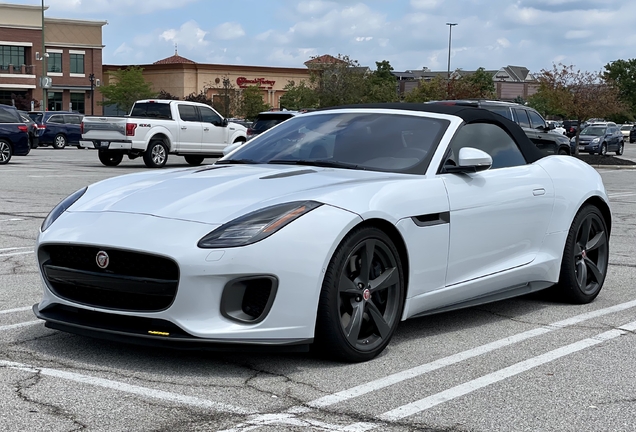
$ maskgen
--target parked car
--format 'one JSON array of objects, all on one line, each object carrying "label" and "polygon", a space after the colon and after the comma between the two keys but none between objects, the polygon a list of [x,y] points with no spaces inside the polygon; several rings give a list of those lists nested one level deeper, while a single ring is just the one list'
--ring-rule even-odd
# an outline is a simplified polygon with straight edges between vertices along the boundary
[{"label": "parked car", "polygon": [[517,123],[524,131],[530,140],[541,150],[548,154],[570,155],[571,151],[570,143],[566,136],[561,135],[557,133],[551,133],[551,128],[537,111],[530,107],[515,103],[489,100],[456,100],[454,101],[437,101],[432,103],[450,104],[479,107],[501,115]]},{"label": "parked car", "polygon": [[579,121],[577,120],[564,120],[562,125],[563,127],[566,131],[566,137],[571,138],[575,136],[578,128],[579,126]]},{"label": "parked car", "polygon": [[557,133],[561,135],[566,135],[566,129],[562,127],[562,123],[557,121],[550,121],[546,120],[546,123],[551,130],[552,133]]},{"label": "parked car", "polygon": [[[579,144],[579,152],[585,152],[591,154],[596,154],[605,155],[611,151],[616,152],[616,155],[622,155],[624,148],[624,141],[623,136],[617,125],[612,122],[604,122],[600,123],[593,123],[589,124],[580,132],[578,146]],[[576,136],[571,139],[572,144],[575,144]]]},{"label": "parked car", "polygon": [[630,124],[624,124],[620,126],[620,130],[623,136],[624,140],[625,141],[629,140],[631,131],[636,127],[636,125]]},{"label": "parked car", "polygon": [[636,142],[636,124],[635,126],[630,132],[629,139],[629,143],[633,143]]},{"label": "parked car", "polygon": [[183,156],[188,164],[195,166],[201,164],[206,157],[221,157],[226,146],[239,142],[246,142],[246,128],[238,124],[229,122],[210,106],[200,103],[184,101],[150,99],[135,101],[129,117],[85,117],[81,124],[82,136],[80,147],[97,149],[100,162],[106,166],[118,166],[126,154],[130,160],[142,156],[145,165],[150,168],[160,168],[166,165],[169,154]]},{"label": "parked car", "polygon": [[257,117],[247,131],[247,140],[249,140],[282,122],[299,114],[301,112],[295,111],[268,111],[259,113]]},{"label": "parked car", "polygon": [[49,328],[95,337],[141,344],[228,349],[241,345],[302,350],[313,344],[317,351],[336,359],[354,362],[369,360],[384,351],[402,320],[507,299],[552,287],[557,296],[577,304],[591,303],[601,291],[608,269],[611,220],[609,201],[600,173],[577,158],[545,157],[516,123],[486,110],[472,107],[398,103],[351,106],[294,116],[207,168],[118,176],[84,187],[61,201],[43,221],[35,246],[43,297],[32,310]]},{"label": "parked car", "polygon": [[0,104],[0,165],[7,164],[11,159],[13,155],[18,156],[24,156],[30,153],[30,149],[28,131],[28,127],[21,118],[20,114],[15,107],[8,105]]},{"label": "parked car", "polygon": [[31,149],[37,148],[39,144],[39,130],[38,126],[29,115],[27,111],[19,111],[21,118],[28,127],[29,143]]},{"label": "parked car", "polygon": [[39,132],[39,146],[46,146],[51,145],[56,149],[64,149],[68,144],[78,146],[81,138],[80,127],[83,115],[75,112],[51,111],[42,112],[40,111],[33,111],[28,114],[38,126]]}]

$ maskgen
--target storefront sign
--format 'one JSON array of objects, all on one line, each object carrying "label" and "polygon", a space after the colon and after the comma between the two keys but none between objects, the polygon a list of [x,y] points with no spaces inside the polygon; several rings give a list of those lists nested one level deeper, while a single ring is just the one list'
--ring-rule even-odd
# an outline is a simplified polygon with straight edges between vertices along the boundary
[{"label": "storefront sign", "polygon": [[246,77],[238,77],[236,81],[237,85],[241,88],[245,88],[249,86],[253,86],[255,85],[259,87],[270,87],[274,86],[275,82],[274,80],[268,80],[264,78],[247,79]]}]

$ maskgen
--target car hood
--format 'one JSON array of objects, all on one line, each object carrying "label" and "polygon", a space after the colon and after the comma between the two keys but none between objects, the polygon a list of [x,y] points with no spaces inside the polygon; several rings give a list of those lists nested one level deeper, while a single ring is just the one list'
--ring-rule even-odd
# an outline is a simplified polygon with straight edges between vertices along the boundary
[{"label": "car hood", "polygon": [[382,187],[381,183],[393,182],[397,178],[412,178],[413,175],[303,166],[261,165],[212,165],[193,169],[164,171],[158,174],[154,172],[127,175],[106,180],[90,186],[84,196],[70,208],[68,212],[114,212],[142,214],[216,225],[225,223],[244,214],[272,205],[294,201],[313,200],[354,211],[355,203],[365,202]]},{"label": "car hood", "polygon": [[585,135],[581,134],[579,137],[579,140],[582,141],[590,141],[596,138],[603,138],[595,135]]}]

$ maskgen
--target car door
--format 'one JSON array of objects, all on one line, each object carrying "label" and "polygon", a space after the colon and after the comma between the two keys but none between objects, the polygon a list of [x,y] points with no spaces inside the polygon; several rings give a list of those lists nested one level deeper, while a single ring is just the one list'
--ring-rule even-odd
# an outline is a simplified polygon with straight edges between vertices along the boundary
[{"label": "car door", "polygon": [[68,142],[76,144],[80,142],[81,136],[80,132],[81,116],[76,114],[69,114],[64,116],[67,138]]},{"label": "car door", "polygon": [[[473,147],[484,151],[491,155],[493,164],[489,170],[465,174],[442,174],[448,193],[450,209],[450,238],[446,285],[451,286],[508,270],[530,263],[537,256],[548,228],[554,202],[554,191],[552,181],[543,168],[535,164],[527,164],[517,144],[506,131],[494,124],[476,123],[465,125],[457,132],[451,143],[451,160],[464,147]],[[466,296],[479,295],[484,293],[466,292]]]},{"label": "car door", "polygon": [[[513,112],[515,117],[515,122],[520,125],[528,137],[539,149],[549,154],[555,154],[554,141],[547,140],[545,136],[543,136],[539,130],[534,127],[530,120],[530,112],[522,108],[513,108]],[[542,126],[546,126],[544,122]]]},{"label": "car door", "polygon": [[61,134],[66,134],[65,127],[65,122],[62,114],[54,114],[49,117],[45,124],[46,128],[45,127],[44,133],[41,137],[41,139],[48,144],[52,144],[54,141],[56,135]]},{"label": "car door", "polygon": [[178,109],[180,120],[180,126],[177,151],[185,153],[197,153],[201,152],[201,145],[203,129],[200,120],[197,107],[193,105],[182,104],[178,104]]},{"label": "car door", "polygon": [[228,143],[227,140],[227,127],[223,126],[223,122],[222,117],[210,108],[198,106],[198,109],[200,113],[202,128],[202,151],[205,153],[211,153],[222,154],[224,149]]}]

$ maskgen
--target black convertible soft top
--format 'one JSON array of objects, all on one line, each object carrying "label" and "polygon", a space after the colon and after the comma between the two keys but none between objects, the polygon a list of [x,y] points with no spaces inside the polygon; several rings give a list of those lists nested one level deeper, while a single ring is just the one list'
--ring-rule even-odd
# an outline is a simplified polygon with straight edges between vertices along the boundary
[{"label": "black convertible soft top", "polygon": [[355,108],[370,109],[388,109],[418,111],[451,115],[459,117],[467,124],[474,123],[489,123],[496,124],[507,132],[517,143],[524,157],[528,163],[532,163],[546,156],[527,136],[521,127],[514,122],[500,115],[485,109],[481,108],[442,102],[434,103],[383,103],[367,104],[349,105],[327,108],[328,109],[351,109]]}]

